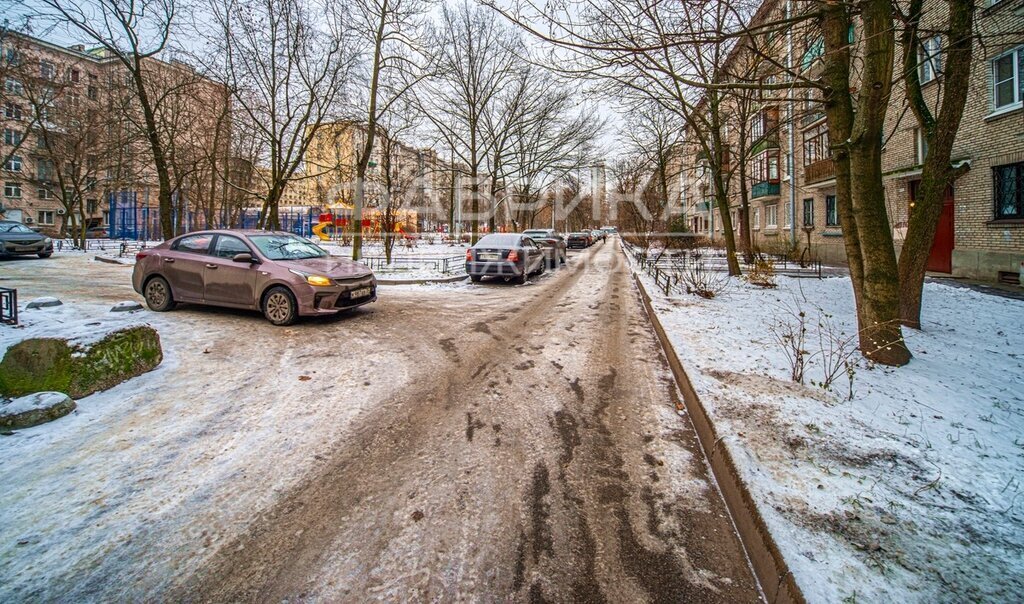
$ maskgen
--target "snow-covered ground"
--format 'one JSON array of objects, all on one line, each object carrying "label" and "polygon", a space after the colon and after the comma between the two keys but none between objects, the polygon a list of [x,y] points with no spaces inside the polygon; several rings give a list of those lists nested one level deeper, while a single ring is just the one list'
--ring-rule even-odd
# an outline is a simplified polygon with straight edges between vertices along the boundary
[{"label": "snow-covered ground", "polygon": [[[857,354],[850,398],[848,374],[843,370],[828,391],[820,386],[830,331],[843,338],[856,332],[851,284],[848,278],[807,279],[779,278],[778,289],[764,289],[735,280],[725,292],[711,301],[683,294],[661,295],[648,274],[640,273],[680,358],[733,455],[802,590],[811,602],[882,602],[1017,601],[1024,592],[1024,324],[1024,302],[933,283],[925,284],[923,331],[904,330],[914,360],[901,369],[870,365]],[[793,324],[799,312],[806,313],[808,362],[805,384],[792,382],[787,357],[772,335],[773,325]]]}]

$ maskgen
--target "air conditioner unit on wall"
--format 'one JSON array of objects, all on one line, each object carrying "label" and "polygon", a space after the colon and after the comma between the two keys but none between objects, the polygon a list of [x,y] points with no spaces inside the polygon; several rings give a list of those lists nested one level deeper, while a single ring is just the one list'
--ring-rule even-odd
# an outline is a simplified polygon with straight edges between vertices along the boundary
[{"label": "air conditioner unit on wall", "polygon": [[66,209],[64,208],[60,208],[56,210],[56,214],[59,215],[65,215],[66,213]]},{"label": "air conditioner unit on wall", "polygon": [[31,224],[34,222],[33,218],[29,217],[26,217],[25,219],[25,223],[27,224]]}]

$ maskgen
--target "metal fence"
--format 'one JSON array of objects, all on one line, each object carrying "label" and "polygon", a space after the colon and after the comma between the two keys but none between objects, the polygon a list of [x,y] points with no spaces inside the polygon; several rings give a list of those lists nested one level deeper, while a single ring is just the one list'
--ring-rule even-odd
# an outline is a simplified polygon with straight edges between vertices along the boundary
[{"label": "metal fence", "polygon": [[18,321],[17,290],[13,289],[0,287],[0,324],[17,325]]},{"label": "metal fence", "polygon": [[411,271],[418,270],[435,272],[446,275],[460,274],[465,272],[465,258],[461,256],[394,256],[389,264],[385,256],[363,256],[360,261],[368,265],[371,269],[379,271],[395,270],[400,271]]}]

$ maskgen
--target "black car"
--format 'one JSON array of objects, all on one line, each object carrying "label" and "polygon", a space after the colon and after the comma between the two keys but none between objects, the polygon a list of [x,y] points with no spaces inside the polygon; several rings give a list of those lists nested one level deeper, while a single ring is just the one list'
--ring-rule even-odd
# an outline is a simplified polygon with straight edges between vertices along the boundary
[{"label": "black car", "polygon": [[584,249],[590,246],[592,239],[592,234],[585,232],[575,232],[569,234],[567,240],[567,248],[572,249]]},{"label": "black car", "polygon": [[480,239],[466,254],[466,271],[473,282],[478,282],[485,276],[494,276],[509,281],[524,283],[529,275],[543,273],[549,252],[535,243],[532,239],[521,234],[489,234]]},{"label": "black car", "polygon": [[19,222],[3,220],[0,224],[0,257],[6,257],[16,255],[37,255],[41,258],[49,258],[53,252],[53,243],[51,238],[32,230]]}]

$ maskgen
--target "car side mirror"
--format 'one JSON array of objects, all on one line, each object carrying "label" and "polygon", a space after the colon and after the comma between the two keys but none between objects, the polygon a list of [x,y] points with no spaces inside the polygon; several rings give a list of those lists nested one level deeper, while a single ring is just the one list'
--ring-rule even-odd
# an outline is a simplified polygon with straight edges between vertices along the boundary
[{"label": "car side mirror", "polygon": [[233,256],[232,261],[234,262],[255,264],[259,262],[258,260],[253,257],[250,253],[240,253]]}]

